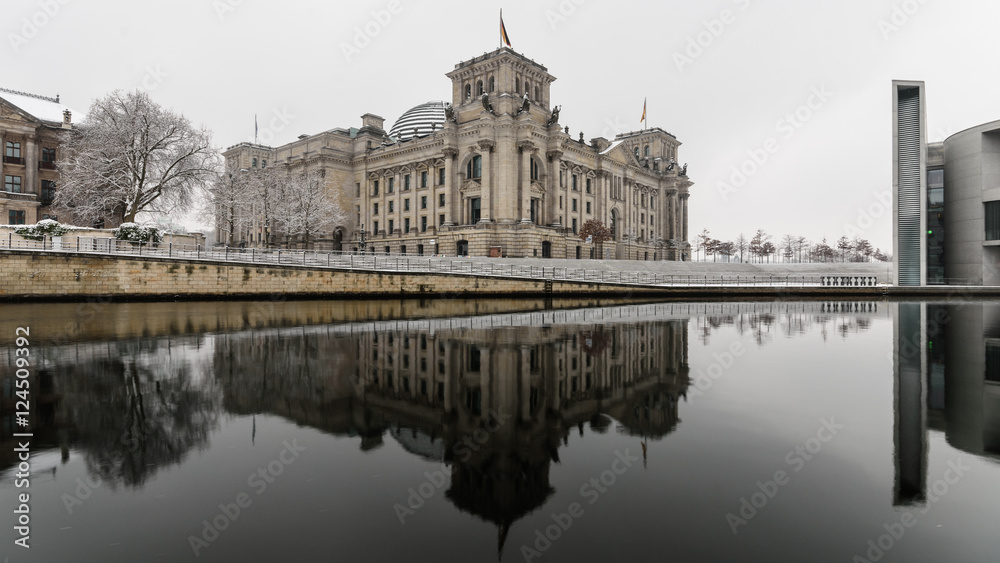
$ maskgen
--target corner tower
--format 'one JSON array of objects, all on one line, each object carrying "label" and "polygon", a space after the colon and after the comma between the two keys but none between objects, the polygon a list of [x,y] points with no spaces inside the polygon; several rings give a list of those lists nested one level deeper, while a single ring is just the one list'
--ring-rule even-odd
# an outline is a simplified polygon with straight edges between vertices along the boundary
[{"label": "corner tower", "polygon": [[483,93],[487,95],[497,115],[516,114],[526,94],[532,105],[548,111],[550,102],[550,85],[555,79],[544,66],[508,48],[504,47],[478,57],[456,64],[455,69],[446,75],[453,81],[452,103],[459,115],[459,123],[467,116],[478,116],[483,107],[481,100]]}]

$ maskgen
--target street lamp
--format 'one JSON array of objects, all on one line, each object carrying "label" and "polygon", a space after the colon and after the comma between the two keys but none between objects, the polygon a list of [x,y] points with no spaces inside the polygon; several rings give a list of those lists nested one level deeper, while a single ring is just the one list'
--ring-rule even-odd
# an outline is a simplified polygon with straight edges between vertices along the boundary
[{"label": "street lamp", "polygon": [[358,248],[361,254],[365,254],[366,244],[367,244],[366,235],[364,227],[364,223],[360,227],[358,243]]}]

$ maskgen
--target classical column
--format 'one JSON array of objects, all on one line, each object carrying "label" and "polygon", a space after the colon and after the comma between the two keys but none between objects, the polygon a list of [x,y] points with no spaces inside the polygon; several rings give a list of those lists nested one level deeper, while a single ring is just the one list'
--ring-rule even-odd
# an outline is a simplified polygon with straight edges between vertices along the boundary
[{"label": "classical column", "polygon": [[557,208],[560,191],[559,181],[560,163],[563,152],[558,150],[551,150],[546,153],[549,168],[547,181],[546,194],[546,221],[552,226],[561,226],[558,217],[558,210]]},{"label": "classical column", "polygon": [[521,182],[521,223],[530,223],[531,183],[531,155],[535,147],[533,143],[529,141],[523,141],[517,144],[521,154],[521,167],[522,171]]},{"label": "classical column", "polygon": [[492,175],[491,156],[494,145],[494,141],[487,139],[481,139],[478,143],[482,153],[481,187],[480,204],[481,208],[480,223],[490,223],[490,216],[492,181]]},{"label": "classical column", "polygon": [[681,205],[682,227],[681,225],[682,233],[682,240],[687,241],[688,239],[688,207],[687,202],[690,195],[686,193],[681,195]]},{"label": "classical column", "polygon": [[446,199],[444,211],[445,215],[445,221],[443,226],[450,227],[454,225],[454,221],[457,215],[456,210],[456,206],[461,200],[453,186],[454,160],[458,154],[458,150],[451,148],[444,149],[445,167],[445,183],[443,187]]},{"label": "classical column", "polygon": [[38,158],[36,154],[36,148],[35,139],[31,137],[26,137],[26,150],[24,155],[25,167],[25,184],[22,188],[22,192],[35,194],[39,193],[38,182],[37,178],[38,174]]}]

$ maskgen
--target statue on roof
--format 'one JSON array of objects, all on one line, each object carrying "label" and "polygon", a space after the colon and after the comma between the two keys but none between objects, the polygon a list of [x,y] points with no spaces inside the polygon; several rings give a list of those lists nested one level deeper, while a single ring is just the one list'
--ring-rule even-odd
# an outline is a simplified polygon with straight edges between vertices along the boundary
[{"label": "statue on roof", "polygon": [[517,113],[519,114],[524,112],[528,112],[530,109],[530,100],[528,96],[527,92],[525,92],[522,101],[521,106]]},{"label": "statue on roof", "polygon": [[492,104],[490,103],[488,93],[482,93],[481,99],[484,109],[491,114],[496,115],[493,108]]},{"label": "statue on roof", "polygon": [[685,163],[682,168],[679,175],[687,177],[687,169],[688,165],[689,164]]},{"label": "statue on roof", "polygon": [[444,103],[444,108],[446,121],[456,122],[455,114],[454,113],[454,109],[451,103]]},{"label": "statue on roof", "polygon": [[547,122],[547,125],[552,125],[558,123],[560,110],[561,110],[561,106],[555,106],[552,111],[551,115]]}]

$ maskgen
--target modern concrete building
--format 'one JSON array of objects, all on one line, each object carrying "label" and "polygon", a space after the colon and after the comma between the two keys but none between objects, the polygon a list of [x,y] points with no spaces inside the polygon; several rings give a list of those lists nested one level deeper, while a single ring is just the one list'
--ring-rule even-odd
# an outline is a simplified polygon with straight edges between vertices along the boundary
[{"label": "modern concrete building", "polygon": [[0,88],[0,146],[4,152],[0,168],[3,184],[0,194],[0,222],[7,224],[33,224],[42,219],[57,218],[49,211],[59,180],[59,174],[56,164],[65,135],[72,127],[72,110],[60,102],[59,97],[49,97]]},{"label": "modern concrete building", "polygon": [[[580,231],[587,220],[596,219],[612,230],[613,240],[602,245],[602,257],[684,260],[689,258],[687,205],[690,185],[686,167],[677,163],[680,141],[660,127],[620,134],[613,139],[572,137],[569,128],[560,125],[560,107],[553,105],[549,87],[555,79],[546,68],[507,47],[459,63],[447,75],[452,81],[451,102],[433,101],[414,106],[386,130],[384,117],[364,113],[361,128],[335,128],[274,148],[248,143],[236,144],[224,153],[231,170],[287,167],[292,172],[317,174],[323,178],[329,195],[350,210],[351,223],[337,226],[326,240],[337,250],[358,249],[363,227],[367,250],[382,253],[529,257],[588,258],[593,246],[580,239]],[[251,222],[234,242],[255,245],[268,242],[266,227]]]},{"label": "modern concrete building", "polygon": [[925,84],[919,81],[892,81],[893,119],[894,281],[898,285],[1000,285],[1000,121],[990,122],[959,132],[938,143],[927,143]]}]

